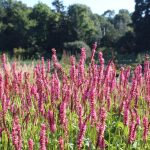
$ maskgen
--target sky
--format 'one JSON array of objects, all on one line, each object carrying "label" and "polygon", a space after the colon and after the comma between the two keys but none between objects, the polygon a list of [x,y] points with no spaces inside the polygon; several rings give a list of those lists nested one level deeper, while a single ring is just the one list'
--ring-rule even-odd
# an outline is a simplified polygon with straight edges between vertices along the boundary
[{"label": "sky", "polygon": [[[131,12],[135,11],[134,10],[134,0],[62,0],[64,5],[66,6],[70,6],[69,5],[77,3],[84,4],[90,7],[93,13],[101,14],[105,11],[109,9],[111,10],[115,10],[116,14],[118,11],[118,10],[123,8],[124,9],[128,9],[130,13]],[[51,4],[53,0],[21,0],[22,2],[27,4],[27,6],[31,6],[31,7],[38,3],[39,2],[45,3],[46,4],[50,6],[51,8]]]}]

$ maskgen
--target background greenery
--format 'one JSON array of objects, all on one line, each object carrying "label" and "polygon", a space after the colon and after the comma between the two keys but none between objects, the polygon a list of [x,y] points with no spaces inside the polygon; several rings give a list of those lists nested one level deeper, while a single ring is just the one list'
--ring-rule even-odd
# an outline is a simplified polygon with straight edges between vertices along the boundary
[{"label": "background greenery", "polygon": [[132,61],[141,60],[139,53],[146,54],[150,49],[150,30],[149,26],[150,20],[150,0],[135,0],[135,11],[130,14],[128,10],[122,9],[116,14],[113,10],[109,10],[105,11],[102,15],[97,14],[93,14],[89,7],[85,5],[78,4],[74,4],[68,7],[63,6],[63,1],[58,0],[54,0],[52,3],[54,10],[45,4],[41,3],[34,5],[34,7],[29,7],[25,4],[19,1],[11,0],[0,0],[0,48],[1,52],[7,53],[12,57],[25,59],[38,58],[42,55],[46,57],[51,55],[51,48],[55,47],[60,58],[61,58],[64,48],[68,54],[72,54],[77,55],[79,50],[82,46],[87,47],[87,51],[90,53],[90,48],[93,42],[98,41],[98,48],[100,48],[114,58],[120,58],[120,54],[125,56],[131,55],[129,57],[134,55],[136,57],[132,57]]}]

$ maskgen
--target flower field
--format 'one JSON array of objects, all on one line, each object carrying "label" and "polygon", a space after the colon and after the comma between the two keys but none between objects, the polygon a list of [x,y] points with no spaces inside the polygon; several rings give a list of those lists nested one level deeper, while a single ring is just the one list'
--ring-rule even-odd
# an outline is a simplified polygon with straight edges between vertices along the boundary
[{"label": "flower field", "polygon": [[137,65],[132,74],[130,66],[124,68],[120,68],[118,78],[117,75],[117,70],[115,65],[112,60],[106,65],[101,51],[98,54],[99,62],[97,65],[94,58],[96,51],[96,44],[93,45],[91,60],[90,64],[87,66],[85,62],[86,60],[86,49],[82,47],[79,62],[76,61],[74,56],[70,56],[70,63],[69,67],[62,67],[57,58],[56,50],[52,48],[52,60],[45,61],[43,57],[40,62],[35,65],[22,66],[17,62],[9,63],[6,58],[5,54],[2,55],[0,70],[0,150],[84,150],[94,150],[98,149],[103,150],[146,150],[150,149],[150,135],[149,133],[150,121],[150,62],[148,56],[145,58],[144,67],[143,69],[141,65]]}]

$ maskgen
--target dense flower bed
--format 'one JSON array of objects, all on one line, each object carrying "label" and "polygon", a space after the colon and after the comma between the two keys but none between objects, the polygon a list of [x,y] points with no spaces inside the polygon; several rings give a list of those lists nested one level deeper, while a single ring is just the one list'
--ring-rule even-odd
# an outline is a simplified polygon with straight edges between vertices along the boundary
[{"label": "dense flower bed", "polygon": [[[6,59],[5,53],[2,56],[0,78],[0,148],[5,150],[10,149],[20,150],[24,149],[35,150],[39,149],[42,150],[69,150],[82,149],[87,150],[102,149],[109,149],[113,150],[118,149],[149,149],[150,147],[149,125],[150,101],[150,63],[146,57],[143,70],[141,64],[136,67],[132,76],[130,67],[120,69],[119,77],[116,77],[116,67],[112,60],[106,66],[102,52],[98,52],[99,65],[95,63],[94,57],[96,49],[96,43],[94,43],[92,52],[91,63],[87,66],[85,65],[86,57],[86,52],[85,48],[81,48],[81,54],[79,62],[77,63],[74,56],[70,56],[70,65],[69,72],[58,62],[55,48],[53,50],[52,61],[49,60],[45,63],[44,58],[35,66],[26,66],[25,70],[14,61],[11,65]],[[129,82],[129,77],[132,80]]]}]

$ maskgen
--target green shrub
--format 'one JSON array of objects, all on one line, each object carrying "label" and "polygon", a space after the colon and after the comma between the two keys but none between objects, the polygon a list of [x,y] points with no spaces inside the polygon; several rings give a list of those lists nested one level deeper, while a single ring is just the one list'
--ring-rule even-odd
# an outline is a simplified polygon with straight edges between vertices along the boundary
[{"label": "green shrub", "polygon": [[25,54],[25,49],[24,49],[20,47],[18,48],[14,48],[13,51],[14,58],[21,59],[21,58],[23,54],[24,52]]},{"label": "green shrub", "polygon": [[71,55],[73,55],[78,56],[81,52],[81,48],[84,48],[82,47],[86,48],[86,51],[87,57],[90,57],[91,53],[91,49],[90,48],[85,42],[81,41],[73,41],[75,42],[70,42],[64,43],[64,47],[68,54],[69,53]]}]

